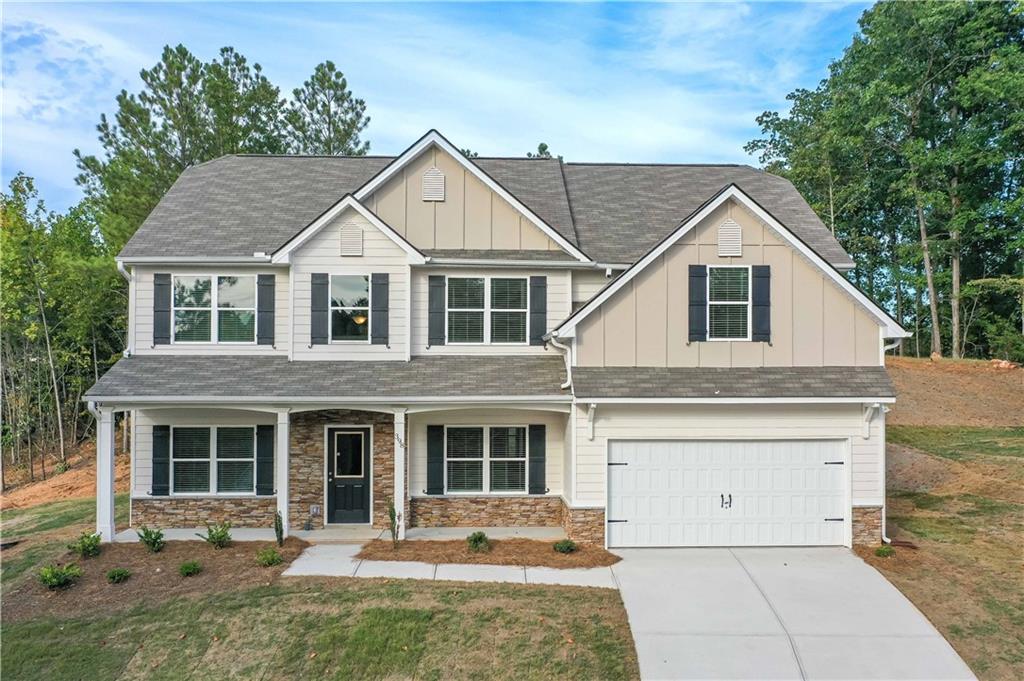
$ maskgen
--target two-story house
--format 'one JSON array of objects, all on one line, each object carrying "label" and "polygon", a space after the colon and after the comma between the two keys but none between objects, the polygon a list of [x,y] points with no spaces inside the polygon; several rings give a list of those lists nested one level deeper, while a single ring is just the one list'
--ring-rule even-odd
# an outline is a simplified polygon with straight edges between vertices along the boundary
[{"label": "two-story house", "polygon": [[854,262],[788,181],[742,165],[568,164],[556,159],[468,158],[433,130],[397,157],[227,156],[186,170],[117,257],[130,291],[127,350],[86,396],[98,418],[98,529],[106,540],[113,536],[114,411],[132,412],[130,524],[174,528],[227,519],[237,527],[271,527],[277,510],[290,530],[341,525],[386,527],[389,502],[399,510],[399,527],[561,526],[569,537],[611,546],[844,545],[878,542],[884,531],[885,410],[895,397],[883,365],[886,341],[908,333],[842,275]]}]

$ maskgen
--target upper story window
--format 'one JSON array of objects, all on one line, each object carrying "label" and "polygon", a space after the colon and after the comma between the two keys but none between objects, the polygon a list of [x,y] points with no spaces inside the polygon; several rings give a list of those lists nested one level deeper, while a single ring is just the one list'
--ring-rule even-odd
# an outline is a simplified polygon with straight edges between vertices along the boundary
[{"label": "upper story window", "polygon": [[256,343],[256,275],[190,276],[173,276],[173,342],[181,343]]},{"label": "upper story window", "polygon": [[330,319],[330,337],[332,342],[368,342],[370,323],[370,277],[365,275],[331,275]]},{"label": "upper story window", "polygon": [[528,298],[527,278],[475,277],[471,278],[449,277],[447,281],[447,343],[490,344],[523,344],[527,342]]},{"label": "upper story window", "polygon": [[709,266],[708,271],[708,340],[750,340],[749,330],[750,326],[750,270],[748,266],[717,267]]}]

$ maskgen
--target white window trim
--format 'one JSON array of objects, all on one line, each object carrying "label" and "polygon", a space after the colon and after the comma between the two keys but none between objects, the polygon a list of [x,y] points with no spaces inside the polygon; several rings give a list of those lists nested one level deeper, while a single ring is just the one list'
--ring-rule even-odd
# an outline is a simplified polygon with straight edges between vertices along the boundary
[{"label": "white window trim", "polygon": [[[333,466],[335,479],[362,479],[367,477],[365,468],[366,464],[365,448],[366,444],[366,434],[364,430],[337,430],[334,434]],[[339,475],[337,465],[338,457],[338,438],[343,435],[358,435],[360,439],[359,456],[361,473],[358,475]]]},{"label": "white window trim", "polygon": [[[529,496],[530,460],[529,425],[520,424],[452,424],[444,426],[444,445],[443,460],[444,494],[448,496]],[[525,453],[522,459],[518,457],[514,458],[504,457],[496,460],[501,461],[524,461],[524,487],[522,492],[509,490],[494,492],[490,490],[490,430],[494,428],[520,428],[524,429],[525,447]],[[464,461],[481,462],[482,467],[482,491],[449,491],[448,486],[448,432],[450,428],[460,429],[479,428],[483,430],[483,456],[478,458],[452,457],[452,461]]]},{"label": "white window trim", "polygon": [[[257,274],[193,273],[178,273],[172,275],[171,288],[171,343],[179,345],[235,345],[239,346],[256,345],[258,340],[259,287]],[[252,310],[254,316],[253,335],[253,341],[219,341],[219,332],[218,281],[220,277],[247,277],[253,279],[254,303],[253,308],[222,308],[227,310],[246,311]],[[211,313],[210,341],[184,341],[176,339],[176,311],[200,311],[209,309]],[[174,304],[175,282],[177,278],[209,278],[211,282],[211,296],[210,307],[180,307]]]},{"label": "white window trim", "polygon": [[[445,275],[445,344],[453,346],[528,346],[530,342],[530,301],[529,276],[471,275]],[[448,303],[449,279],[484,279],[484,308],[449,308]],[[526,287],[526,307],[522,309],[495,309],[491,307],[491,279],[516,279],[525,281]],[[471,341],[452,341],[448,338],[449,322],[449,312],[482,312],[484,316],[483,329],[483,341],[479,342]],[[525,313],[524,336],[524,342],[491,342],[491,316],[492,312]]]},{"label": "white window trim", "polygon": [[[178,497],[251,497],[256,495],[257,454],[256,425],[221,424],[217,425],[203,424],[179,424],[170,426],[169,459],[169,496]],[[253,465],[253,486],[251,491],[237,492],[217,492],[217,457],[216,436],[218,428],[251,428],[253,435],[253,457],[249,459],[219,459],[223,461],[251,461]],[[174,436],[175,430],[180,428],[191,429],[200,428],[209,429],[210,444],[209,455],[208,459],[178,459],[182,461],[206,461],[210,468],[210,483],[208,492],[187,492],[179,493],[174,491]]]},{"label": "white window trim", "polygon": [[[329,275],[328,286],[328,315],[329,319],[328,328],[328,343],[335,345],[369,345],[372,339],[371,327],[372,305],[372,273],[358,273],[334,273]],[[363,340],[333,340],[333,310],[346,311],[361,310],[366,309],[367,317],[367,338]],[[333,306],[333,281],[335,277],[365,277],[367,282],[367,304],[366,308],[351,306]]]},{"label": "white window trim", "polygon": [[[725,342],[734,341],[739,342],[751,340],[752,306],[752,273],[750,265],[707,265],[706,289],[707,341],[712,342]],[[747,298],[745,302],[731,301],[710,301],[711,269],[747,269]],[[711,305],[731,305],[736,306],[745,305],[747,310],[747,322],[746,327],[747,333],[745,337],[712,337],[711,332]]]}]

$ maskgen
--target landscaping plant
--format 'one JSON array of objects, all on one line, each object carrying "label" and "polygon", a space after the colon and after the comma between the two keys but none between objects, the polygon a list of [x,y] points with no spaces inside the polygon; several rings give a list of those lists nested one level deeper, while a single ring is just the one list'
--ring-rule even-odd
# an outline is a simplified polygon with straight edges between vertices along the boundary
[{"label": "landscaping plant", "polygon": [[875,550],[875,555],[879,557],[886,558],[893,556],[895,554],[895,550],[892,546],[888,545],[882,545]]},{"label": "landscaping plant", "polygon": [[106,575],[108,581],[112,584],[119,584],[127,580],[131,576],[131,572],[126,568],[122,568],[114,568],[108,571]]},{"label": "landscaping plant", "polygon": [[99,555],[101,548],[101,537],[99,533],[90,533],[86,531],[82,533],[76,541],[68,545],[68,548],[82,558],[94,557]]},{"label": "landscaping plant", "polygon": [[148,548],[150,552],[156,553],[162,550],[166,543],[163,537],[163,532],[158,529],[151,529],[145,526],[141,526],[137,531],[140,541]]},{"label": "landscaping plant", "polygon": [[214,524],[206,523],[207,530],[206,534],[196,533],[202,539],[217,549],[225,548],[231,544],[231,539],[230,530],[231,524],[228,520],[224,522]]},{"label": "landscaping plant", "polygon": [[388,505],[389,528],[391,536],[393,548],[397,549],[398,545],[397,522],[397,514],[393,498],[388,498]]},{"label": "landscaping plant", "polygon": [[564,554],[574,553],[578,548],[576,543],[569,539],[564,539],[554,543],[553,547],[555,551]]},{"label": "landscaping plant", "polygon": [[274,529],[276,540],[278,547],[282,547],[284,543],[283,519],[280,511],[275,511],[274,524]]},{"label": "landscaping plant", "polygon": [[467,539],[468,548],[471,552],[478,553],[489,552],[491,548],[491,542],[483,531],[478,531],[471,534]]},{"label": "landscaping plant", "polygon": [[282,563],[283,559],[277,550],[272,547],[268,547],[259,551],[258,552],[256,558],[258,564],[263,567],[270,567]]},{"label": "landscaping plant", "polygon": [[76,564],[72,563],[65,566],[54,564],[47,565],[40,569],[38,576],[41,583],[49,589],[54,590],[66,588],[74,584],[82,575],[82,570]]},{"label": "landscaping plant", "polygon": [[199,562],[194,560],[192,561],[187,561],[181,564],[179,568],[179,572],[182,577],[187,577],[199,574],[203,570]]}]

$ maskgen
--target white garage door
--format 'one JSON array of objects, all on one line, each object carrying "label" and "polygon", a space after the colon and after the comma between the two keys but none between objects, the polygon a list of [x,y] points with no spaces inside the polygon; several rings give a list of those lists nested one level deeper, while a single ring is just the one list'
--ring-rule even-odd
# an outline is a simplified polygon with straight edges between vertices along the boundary
[{"label": "white garage door", "polygon": [[708,441],[621,441],[609,443],[608,492],[608,543],[610,547],[844,545],[850,512],[846,495],[845,442],[824,440]]}]

